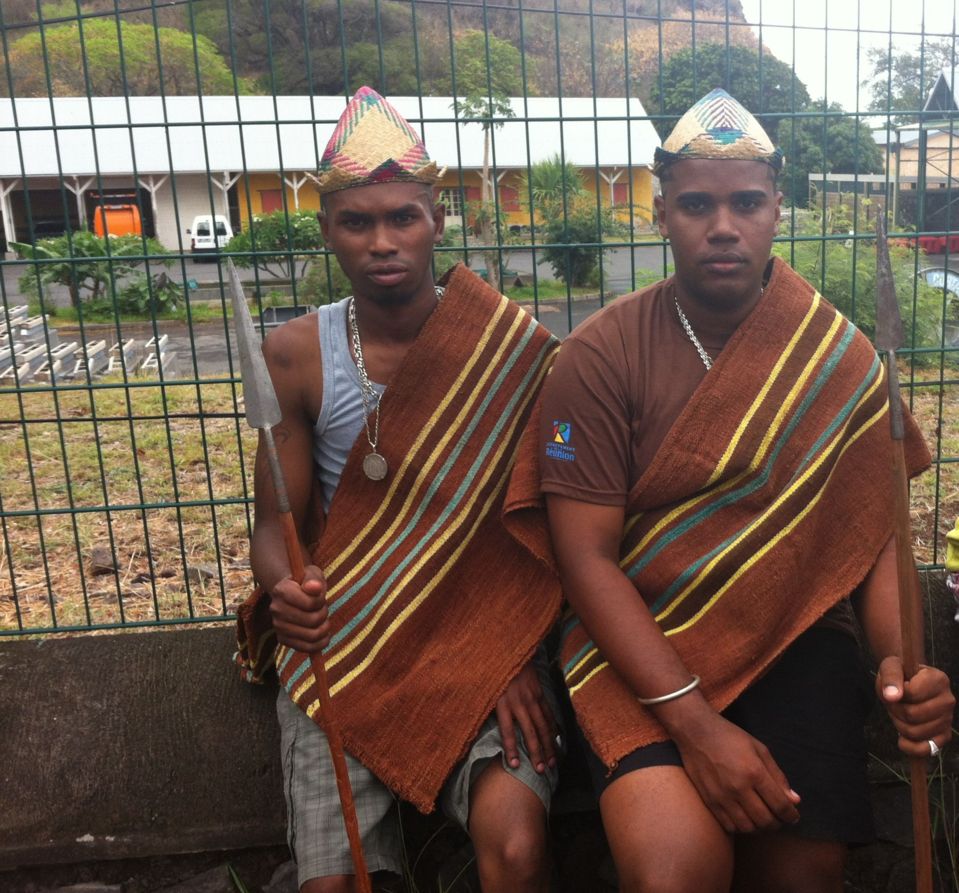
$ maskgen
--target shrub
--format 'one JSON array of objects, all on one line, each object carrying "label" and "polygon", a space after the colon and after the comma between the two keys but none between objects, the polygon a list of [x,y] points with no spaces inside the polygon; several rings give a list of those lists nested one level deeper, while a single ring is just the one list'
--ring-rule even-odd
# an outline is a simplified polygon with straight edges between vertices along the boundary
[{"label": "shrub", "polygon": [[331,303],[348,296],[352,293],[352,285],[333,254],[314,257],[307,273],[298,285],[296,291],[299,302],[315,305]]}]

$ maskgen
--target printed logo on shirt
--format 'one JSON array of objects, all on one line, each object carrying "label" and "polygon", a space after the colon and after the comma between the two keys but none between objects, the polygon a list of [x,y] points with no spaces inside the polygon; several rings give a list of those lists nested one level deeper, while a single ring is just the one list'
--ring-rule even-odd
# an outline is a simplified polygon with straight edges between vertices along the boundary
[{"label": "printed logo on shirt", "polygon": [[554,420],[551,441],[547,443],[545,451],[546,457],[568,462],[575,461],[575,448],[571,444],[571,423],[564,421]]}]

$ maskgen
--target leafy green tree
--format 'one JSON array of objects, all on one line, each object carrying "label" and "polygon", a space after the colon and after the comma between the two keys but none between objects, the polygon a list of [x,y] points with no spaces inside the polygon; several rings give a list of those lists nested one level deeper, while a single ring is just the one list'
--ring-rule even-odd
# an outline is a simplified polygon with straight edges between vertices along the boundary
[{"label": "leafy green tree", "polygon": [[[791,264],[797,272],[818,288],[822,294],[871,338],[875,334],[876,249],[874,240],[822,241],[814,238],[774,244],[772,252]],[[942,291],[915,279],[914,253],[907,247],[889,244],[890,257],[897,298],[903,320],[910,321],[915,317],[915,327],[906,332],[907,347],[939,346],[942,332]],[[797,213],[796,236],[821,236],[824,224],[819,210]],[[827,233],[835,229],[848,230],[851,217],[851,208],[829,208],[828,217],[840,217],[844,222],[833,226],[828,218],[825,227]],[[915,355],[915,362],[939,362],[935,354]],[[862,221],[857,225],[860,231],[866,225]]]},{"label": "leafy green tree", "polygon": [[276,278],[288,278],[292,281],[297,278],[296,263],[302,261],[298,276],[303,276],[311,258],[322,246],[322,234],[315,212],[297,211],[288,215],[282,209],[265,215],[254,217],[250,226],[233,237],[226,246],[225,250],[238,255],[233,259],[237,266],[248,268],[253,267]]},{"label": "leafy green tree", "polygon": [[[12,76],[12,94],[21,97],[80,95],[108,96],[123,95],[184,95],[232,93],[234,89],[233,75],[210,40],[171,28],[154,28],[147,24],[120,23],[99,19],[84,20],[82,34],[78,23],[45,28],[42,42],[40,31],[29,33],[9,45],[8,60]],[[0,95],[8,95],[7,78],[0,78]],[[47,72],[50,80],[48,91]]]},{"label": "leafy green tree", "polygon": [[883,173],[883,153],[876,143],[869,128],[856,118],[845,116],[841,107],[834,103],[826,106],[820,101],[810,106],[810,110],[822,112],[822,116],[813,116],[796,119],[795,127],[780,127],[779,141],[786,154],[787,164],[780,183],[787,203],[799,207],[807,206],[809,190],[808,175],[817,172],[855,174]]},{"label": "leafy green tree", "polygon": [[588,195],[579,168],[570,162],[563,162],[558,153],[551,157],[532,165],[528,173],[523,175],[519,191],[520,199],[528,204],[532,213],[537,214],[542,220],[551,220],[561,218],[568,213]]},{"label": "leafy green tree", "polygon": [[[123,283],[128,286],[148,278],[142,274],[144,255],[164,255],[168,253],[162,244],[153,239],[143,240],[140,236],[130,235],[102,238],[86,230],[50,239],[39,240],[34,244],[11,242],[10,247],[25,259],[39,261],[34,270],[24,274],[19,282],[22,293],[38,298],[43,285],[60,285],[68,288],[73,308],[79,309],[84,302],[97,303],[110,299],[110,295]],[[179,287],[171,284],[162,270],[144,286],[147,292],[162,294],[165,302],[169,304],[169,289]],[[151,267],[170,267],[173,258],[151,259]]]},{"label": "leafy green tree", "polygon": [[662,139],[667,136],[677,119],[696,101],[712,89],[721,87],[734,96],[757,116],[773,140],[777,140],[780,121],[785,117],[808,106],[810,99],[807,89],[795,75],[792,68],[771,55],[744,47],[707,44],[675,53],[663,67],[661,82],[657,79],[651,91],[653,105],[650,111],[658,110],[675,118],[655,122]]},{"label": "leafy green tree", "polygon": [[594,208],[581,206],[568,216],[548,219],[545,230],[547,239],[551,245],[543,250],[543,255],[552,268],[555,276],[567,283],[570,287],[587,285],[592,281],[599,261],[601,249],[588,244],[602,241],[602,227]]},{"label": "leafy green tree", "polygon": [[[454,114],[462,120],[480,122],[484,136],[483,166],[481,176],[481,202],[484,208],[475,216],[480,222],[480,237],[485,245],[492,245],[500,233],[495,209],[494,186],[490,171],[490,147],[492,126],[501,126],[502,122],[494,120],[515,117],[508,98],[519,93],[521,86],[521,55],[511,43],[481,31],[469,30],[460,35],[455,42],[455,96],[453,104]],[[488,280],[493,288],[500,289],[500,260],[497,252],[492,250],[485,253]]]},{"label": "leafy green tree", "polygon": [[943,70],[950,77],[959,63],[959,56],[951,39],[925,41],[917,52],[910,52],[897,49],[869,48],[866,55],[872,67],[872,74],[861,83],[868,87],[870,96],[869,109],[884,112],[898,112],[892,120],[899,124],[914,122],[925,104],[929,92]]},{"label": "leafy green tree", "polygon": [[[378,0],[232,0],[229,21],[223,4],[194,3],[195,28],[215,42],[225,56],[235,59],[238,72],[255,79],[258,90],[283,94],[314,94],[331,95],[351,93],[366,83],[385,95],[449,92],[449,47],[438,43],[430,29],[413,29],[411,5],[402,3],[383,3]],[[417,72],[414,63],[416,44],[419,48],[421,85],[417,83]]]}]

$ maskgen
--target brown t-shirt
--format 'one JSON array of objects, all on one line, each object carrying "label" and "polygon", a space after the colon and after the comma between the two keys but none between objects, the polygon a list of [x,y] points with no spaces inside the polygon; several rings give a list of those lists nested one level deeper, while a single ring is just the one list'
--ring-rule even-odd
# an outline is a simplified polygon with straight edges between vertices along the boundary
[{"label": "brown t-shirt", "polygon": [[[681,326],[674,304],[671,278],[638,292],[624,296],[587,319],[566,339],[543,389],[540,440],[541,488],[544,493],[552,493],[595,504],[626,506],[631,492],[706,373],[705,365]],[[855,635],[856,625],[849,601],[843,601],[826,613],[820,623]],[[700,338],[708,354],[715,360],[724,345]]]},{"label": "brown t-shirt", "polygon": [[[582,323],[565,341],[543,391],[541,470],[541,490],[597,504],[625,505],[631,491],[706,373],[705,365],[681,327],[674,307],[671,280],[667,280],[619,299]],[[714,360],[723,346],[701,339]]]}]

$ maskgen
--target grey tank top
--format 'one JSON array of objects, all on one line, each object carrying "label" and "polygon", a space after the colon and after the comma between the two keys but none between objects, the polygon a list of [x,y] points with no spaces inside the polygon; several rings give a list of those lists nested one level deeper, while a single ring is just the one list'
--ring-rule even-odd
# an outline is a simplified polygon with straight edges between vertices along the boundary
[{"label": "grey tank top", "polygon": [[[364,411],[359,373],[351,355],[347,335],[349,297],[338,302],[320,307],[317,314],[322,366],[323,388],[321,409],[313,430],[313,457],[321,487],[324,510],[328,511],[348,456],[355,442],[364,430]],[[373,382],[374,389],[381,395],[385,389],[385,385]]]}]

